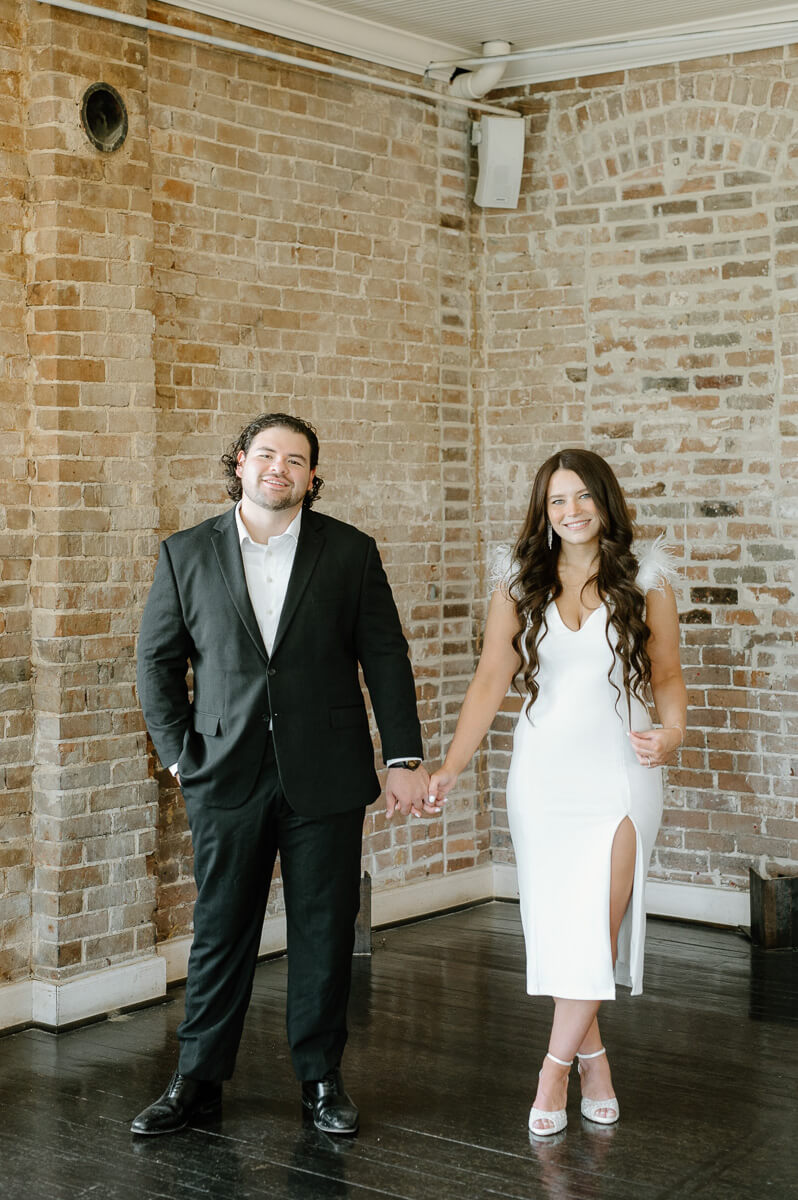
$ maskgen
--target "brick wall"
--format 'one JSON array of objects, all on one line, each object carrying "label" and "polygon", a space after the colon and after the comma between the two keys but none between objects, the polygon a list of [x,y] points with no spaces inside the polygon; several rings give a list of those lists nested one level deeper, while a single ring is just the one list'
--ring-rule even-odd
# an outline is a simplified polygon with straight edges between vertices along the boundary
[{"label": "brick wall", "polygon": [[[150,44],[149,83],[155,235],[156,488],[160,537],[225,507],[218,456],[249,417],[266,409],[291,409],[313,420],[321,435],[322,510],[360,525],[377,537],[412,648],[425,736],[432,753],[437,753],[441,688],[459,690],[471,669],[470,631],[472,486],[468,327],[469,319],[465,120],[423,104],[217,50],[155,37]],[[382,887],[488,861],[490,836],[487,808],[476,815],[465,791],[442,822],[388,824],[378,807],[368,811],[364,863]],[[191,850],[182,799],[161,771],[157,927],[160,938],[188,932],[192,916]],[[276,40],[246,29],[241,39],[275,46]],[[442,668],[441,643],[459,658]],[[281,903],[276,887],[270,911]]]},{"label": "brick wall", "polygon": [[[438,753],[441,688],[459,690],[472,666],[469,643],[471,468],[466,120],[417,102],[19,1],[9,4],[8,40],[23,59],[24,111],[10,101],[16,132],[9,134],[10,228],[4,381],[27,375],[26,403],[17,389],[11,418],[20,457],[6,492],[7,587],[33,557],[29,588],[7,593],[3,653],[14,656],[5,698],[7,794],[0,877],[6,980],[33,967],[39,978],[58,980],[151,952],[153,941],[189,932],[193,892],[190,843],[180,796],[149,754],[133,688],[135,635],[160,538],[226,507],[218,457],[246,419],[267,408],[290,408],[313,419],[321,433],[324,510],[367,527],[379,541],[412,647],[430,753]],[[366,821],[366,864],[382,886],[487,862],[490,832],[486,803],[476,815],[464,793],[443,822],[388,825],[377,810]],[[95,151],[80,129],[79,106],[85,86],[100,79],[115,85],[127,103],[131,131],[123,148],[110,156]],[[35,718],[35,774],[29,787],[31,747],[19,737]],[[459,659],[443,680],[443,639]],[[32,669],[36,687],[31,700],[15,683]],[[33,648],[17,639],[29,605]],[[175,15],[155,5],[150,15],[167,19]]]},{"label": "brick wall", "polygon": [[[35,735],[33,846],[34,864],[32,965],[39,979],[61,979],[152,951],[155,887],[149,860],[155,849],[156,793],[148,778],[145,744],[134,688],[134,651],[139,613],[156,544],[153,494],[152,229],[147,101],[147,46],[141,33],[31,4],[20,9],[27,15],[27,221],[26,248],[31,497],[35,541],[31,577]],[[131,129],[124,147],[114,155],[102,155],[86,140],[79,123],[80,98],[98,71],[125,96]],[[145,11],[136,0],[130,11]]]},{"label": "brick wall", "polygon": [[[798,157],[798,87],[794,86],[795,50],[786,49],[561,82],[511,96],[527,110],[531,129],[521,207],[510,214],[487,213],[474,224],[486,255],[479,390],[485,542],[511,538],[521,524],[535,467],[560,445],[586,445],[609,458],[633,504],[643,543],[662,531],[681,562],[683,653],[691,704],[689,736],[677,766],[669,771],[666,815],[651,869],[661,879],[746,887],[748,865],[793,865],[798,855],[796,740],[795,567],[798,520],[796,453],[798,211],[795,164]],[[493,735],[494,854],[511,857],[501,790],[510,748],[508,712]]]},{"label": "brick wall", "polygon": [[28,473],[27,353],[25,339],[25,278],[22,251],[26,173],[23,134],[23,34],[17,4],[3,0],[0,4],[0,428],[4,464],[0,487],[0,980],[28,976],[30,956],[31,866],[31,788],[32,728],[30,671],[30,611],[27,581],[32,551],[32,528]]},{"label": "brick wall", "polygon": [[[378,538],[411,644],[430,759],[449,736],[473,665],[485,609],[489,549],[518,529],[535,466],[559,444],[589,444],[612,459],[633,501],[644,538],[663,530],[684,561],[684,644],[694,712],[689,742],[670,777],[669,806],[653,869],[664,878],[736,885],[760,858],[795,861],[794,697],[795,395],[795,101],[789,52],[554,84],[512,98],[527,111],[531,132],[521,207],[507,214],[471,210],[466,117],[409,99],[49,9],[27,0],[0,0],[0,345],[6,467],[0,493],[2,754],[0,857],[0,978],[61,979],[151,952],[153,942],[190,931],[191,850],[181,798],[149,752],[133,689],[135,637],[160,538],[225,508],[217,457],[250,415],[282,406],[309,416],[322,434],[323,510],[362,525]],[[380,888],[510,857],[501,795],[514,711],[511,703],[440,821],[387,824],[375,808],[366,821],[366,863]],[[83,89],[100,78],[117,86],[129,108],[131,132],[123,149],[107,157],[90,147],[78,123]],[[129,9],[272,45],[274,39],[138,0]]]}]

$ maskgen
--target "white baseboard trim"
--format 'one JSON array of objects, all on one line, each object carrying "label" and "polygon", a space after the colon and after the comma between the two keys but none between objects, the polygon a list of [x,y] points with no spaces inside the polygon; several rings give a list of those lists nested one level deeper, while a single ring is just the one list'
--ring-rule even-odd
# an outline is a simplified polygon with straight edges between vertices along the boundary
[{"label": "white baseboard trim", "polygon": [[372,895],[372,927],[378,927],[428,915],[448,909],[494,897],[493,868],[491,864],[435,876],[374,891]]},{"label": "white baseboard trim", "polygon": [[[165,995],[166,985],[185,979],[192,938],[186,935],[160,944],[155,955],[57,984],[36,980],[23,980],[0,987],[0,1030],[32,1022],[56,1028]],[[373,891],[372,900],[372,927],[378,927],[425,916],[463,905],[489,899],[518,899],[516,869],[512,864],[495,863]],[[649,879],[646,890],[648,914],[734,927],[749,924],[749,894],[731,889]],[[261,955],[284,952],[286,944],[285,915],[279,914],[265,919],[259,949]]]},{"label": "white baseboard trim", "polygon": [[32,982],[29,978],[16,982],[3,985],[0,989],[0,1029],[10,1029],[20,1025],[29,1024],[32,1020]]},{"label": "white baseboard trim", "polygon": [[[680,919],[732,927],[749,924],[749,894],[735,889],[667,881],[649,878],[646,885],[646,907],[648,915]],[[498,899],[518,899],[516,872],[513,865],[496,863],[494,867],[494,896]]]},{"label": "white baseboard trim", "polygon": [[193,938],[189,936],[174,937],[156,946],[156,953],[164,961],[167,985],[186,978],[189,953]]},{"label": "white baseboard trim", "polygon": [[735,889],[649,879],[646,886],[646,907],[648,915],[661,916],[732,927],[750,924],[749,893]]},{"label": "white baseboard trim", "polygon": [[154,955],[58,983],[34,979],[25,980],[0,987],[0,1030],[32,1023],[52,1028],[60,1028],[119,1009],[156,999],[164,994],[166,983],[165,967],[161,959]]},{"label": "white baseboard trim", "polygon": [[164,994],[166,981],[164,964],[156,954],[145,958],[122,964],[56,984],[35,979],[31,981],[32,1001],[32,1019],[35,1023],[57,1028],[122,1008],[156,999]]},{"label": "white baseboard trim", "polygon": [[517,900],[519,896],[516,867],[512,864],[500,863],[493,863],[494,899]]}]

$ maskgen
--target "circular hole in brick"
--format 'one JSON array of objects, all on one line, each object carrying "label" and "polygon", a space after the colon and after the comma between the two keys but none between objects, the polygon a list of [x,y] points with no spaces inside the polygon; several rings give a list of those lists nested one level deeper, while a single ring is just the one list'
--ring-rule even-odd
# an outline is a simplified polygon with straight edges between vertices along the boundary
[{"label": "circular hole in brick", "polygon": [[84,93],[81,105],[81,120],[85,131],[89,139],[96,148],[104,152],[113,152],[123,144],[128,132],[128,116],[124,102],[120,94],[112,85],[102,82],[98,82],[89,86]]}]

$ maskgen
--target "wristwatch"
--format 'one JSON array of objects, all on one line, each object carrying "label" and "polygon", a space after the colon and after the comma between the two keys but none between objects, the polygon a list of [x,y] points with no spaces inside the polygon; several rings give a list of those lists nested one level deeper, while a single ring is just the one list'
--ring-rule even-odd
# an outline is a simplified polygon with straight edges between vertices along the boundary
[{"label": "wristwatch", "polygon": [[422,763],[422,759],[418,758],[412,758],[410,759],[391,761],[389,769],[398,768],[414,771],[420,767]]}]

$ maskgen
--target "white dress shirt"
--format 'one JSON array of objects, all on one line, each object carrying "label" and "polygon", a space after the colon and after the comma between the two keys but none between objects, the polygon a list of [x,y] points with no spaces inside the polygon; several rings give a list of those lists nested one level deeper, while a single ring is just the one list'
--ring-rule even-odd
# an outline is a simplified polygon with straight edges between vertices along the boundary
[{"label": "white dress shirt", "polygon": [[[267,653],[271,653],[283,606],[296,553],[303,509],[301,508],[287,529],[281,534],[270,537],[265,545],[252,539],[241,517],[239,501],[235,509],[235,517],[248,593]],[[392,758],[386,763],[388,767],[403,759]],[[177,763],[169,767],[172,774],[177,774]]]},{"label": "white dress shirt", "polygon": [[303,509],[301,509],[283,534],[271,536],[265,544],[254,541],[248,532],[241,517],[239,501],[235,510],[235,517],[247,586],[253,609],[267,652],[271,653],[296,553]]}]

